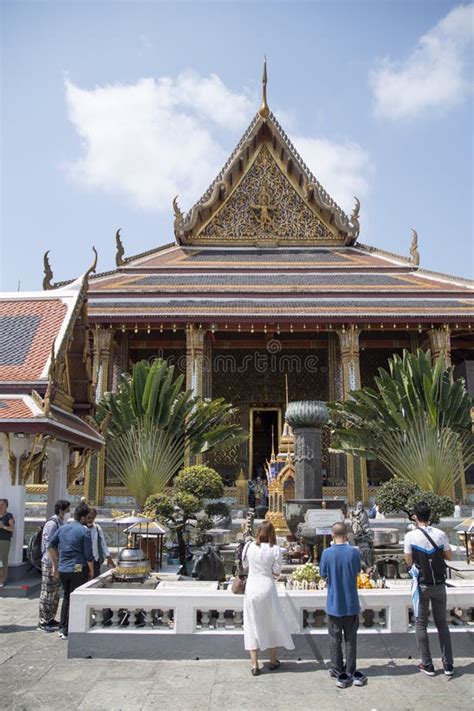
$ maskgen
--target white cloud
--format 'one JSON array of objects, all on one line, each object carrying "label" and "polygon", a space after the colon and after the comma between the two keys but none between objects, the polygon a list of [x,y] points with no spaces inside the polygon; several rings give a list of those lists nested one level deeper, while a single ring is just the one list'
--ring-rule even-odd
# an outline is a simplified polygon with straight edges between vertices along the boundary
[{"label": "white cloud", "polygon": [[[117,84],[85,90],[66,80],[66,100],[70,119],[82,140],[81,156],[68,165],[71,176],[84,187],[124,197],[133,205],[141,209],[170,211],[172,197],[178,193],[181,207],[186,211],[206,189],[226,160],[232,147],[224,147],[224,143],[231,143],[230,131],[244,131],[258,103],[257,98],[250,100],[246,93],[236,93],[229,90],[217,76],[202,77],[194,73],[184,73],[175,78],[143,79],[132,85]],[[301,136],[295,139],[296,147],[322,184],[340,205],[347,210],[353,206],[353,196],[365,197],[372,168],[368,155],[359,145],[352,143],[335,143],[328,140]]]},{"label": "white cloud", "polygon": [[308,166],[328,193],[346,212],[350,211],[354,205],[354,195],[361,199],[367,196],[370,188],[370,180],[374,172],[374,168],[371,162],[369,154],[358,144],[353,142],[337,143],[325,138],[319,139],[303,137],[294,137],[293,141],[298,151]]},{"label": "white cloud", "polygon": [[385,57],[371,74],[370,82],[375,98],[375,114],[395,120],[415,117],[424,111],[436,109],[447,109],[461,102],[472,89],[470,78],[470,64],[472,56],[472,45],[474,37],[474,5],[460,5],[455,8],[428,32],[419,39],[417,46],[410,56],[403,62],[394,62]]},{"label": "white cloud", "polygon": [[135,206],[146,209],[165,210],[170,209],[172,196],[179,193],[183,206],[192,202],[205,190],[226,159],[226,152],[215,136],[216,129],[222,128],[241,129],[252,116],[252,104],[246,95],[231,92],[215,74],[204,78],[187,72],[175,78],[143,79],[132,85],[115,84],[87,91],[66,80],[66,99],[70,119],[83,141],[83,155],[68,166],[72,176],[84,186],[126,196]]}]

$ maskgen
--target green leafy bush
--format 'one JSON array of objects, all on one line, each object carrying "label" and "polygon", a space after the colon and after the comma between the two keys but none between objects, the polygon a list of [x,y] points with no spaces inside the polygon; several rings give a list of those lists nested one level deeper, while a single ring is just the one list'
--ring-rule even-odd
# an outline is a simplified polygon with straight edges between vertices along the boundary
[{"label": "green leafy bush", "polygon": [[212,502],[206,505],[205,510],[206,515],[210,517],[217,516],[225,517],[229,516],[230,512],[230,507],[224,502],[219,501],[215,502]]},{"label": "green leafy bush", "polygon": [[403,512],[409,517],[411,517],[415,504],[421,501],[425,501],[430,506],[432,514],[431,522],[435,524],[438,523],[441,517],[452,516],[454,509],[454,502],[450,497],[444,496],[440,496],[432,492],[425,491],[413,483],[398,479],[393,479],[386,482],[379,488],[377,496],[377,502],[381,511],[387,514]]},{"label": "green leafy bush", "polygon": [[192,494],[200,499],[217,499],[224,495],[224,485],[221,476],[212,468],[202,465],[193,465],[185,468],[181,470],[175,480],[174,485],[177,491],[184,492]]}]

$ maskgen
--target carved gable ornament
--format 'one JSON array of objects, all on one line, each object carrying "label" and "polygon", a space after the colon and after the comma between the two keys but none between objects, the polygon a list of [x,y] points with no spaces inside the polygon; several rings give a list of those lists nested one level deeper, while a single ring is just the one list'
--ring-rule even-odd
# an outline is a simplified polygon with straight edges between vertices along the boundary
[{"label": "carved gable ornament", "polygon": [[300,244],[313,243],[317,241],[333,241],[335,237],[324,223],[305,203],[289,180],[282,172],[267,146],[263,145],[246,174],[227,200],[196,237],[196,242],[249,244],[262,243],[271,245],[285,243]]},{"label": "carved gable ornament", "polygon": [[173,201],[175,235],[179,244],[244,246],[242,245],[274,246],[347,245],[356,242],[359,232],[359,202],[349,218],[330,197],[305,165],[274,117],[271,113],[268,118],[256,117],[224,168],[198,203],[184,216],[175,197]]}]

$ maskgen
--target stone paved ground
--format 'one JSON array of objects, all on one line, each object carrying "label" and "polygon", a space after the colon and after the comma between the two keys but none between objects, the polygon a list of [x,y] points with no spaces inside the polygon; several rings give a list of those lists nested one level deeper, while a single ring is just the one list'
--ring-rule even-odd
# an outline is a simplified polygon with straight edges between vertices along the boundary
[{"label": "stone paved ground", "polygon": [[367,687],[338,690],[323,665],[308,661],[285,663],[277,673],[265,672],[257,678],[251,677],[248,663],[243,661],[151,661],[67,660],[65,643],[57,635],[36,631],[38,599],[0,599],[0,706],[2,710],[29,711],[61,709],[113,711],[139,710],[226,711],[296,711],[314,709],[318,711],[342,711],[355,708],[359,711],[382,711],[386,709],[426,711],[473,709],[474,663],[469,659],[456,659],[456,677],[449,679],[440,673],[434,678],[429,678],[416,671],[415,660],[365,660],[362,669],[370,676]]}]

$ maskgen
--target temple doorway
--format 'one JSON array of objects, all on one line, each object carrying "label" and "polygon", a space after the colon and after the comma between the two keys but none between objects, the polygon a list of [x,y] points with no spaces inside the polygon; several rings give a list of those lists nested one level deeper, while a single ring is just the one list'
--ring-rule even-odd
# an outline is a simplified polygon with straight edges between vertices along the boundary
[{"label": "temple doorway", "polygon": [[275,454],[278,452],[279,438],[281,432],[282,422],[282,413],[281,408],[263,407],[252,407],[250,411],[249,473],[249,478],[254,478],[259,477],[266,478],[265,469],[265,463],[270,460],[272,452],[272,444]]}]

